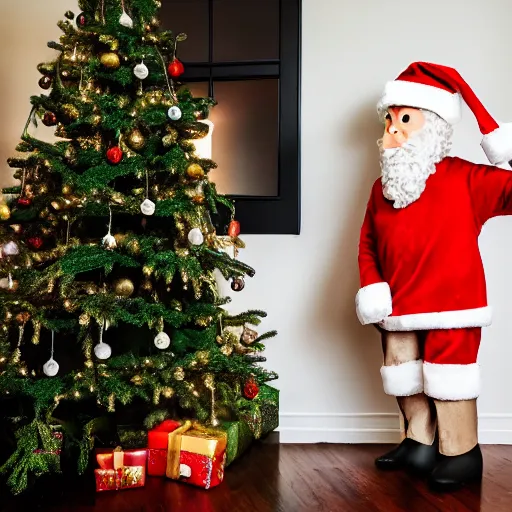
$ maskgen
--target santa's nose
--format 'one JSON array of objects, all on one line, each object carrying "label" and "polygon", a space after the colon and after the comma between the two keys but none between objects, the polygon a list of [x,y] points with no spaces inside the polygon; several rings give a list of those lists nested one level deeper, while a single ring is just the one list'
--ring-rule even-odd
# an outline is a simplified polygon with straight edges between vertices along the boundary
[{"label": "santa's nose", "polygon": [[400,147],[407,140],[407,136],[403,132],[399,130],[391,124],[387,130],[386,129],[383,137],[382,144],[383,149],[388,149]]}]

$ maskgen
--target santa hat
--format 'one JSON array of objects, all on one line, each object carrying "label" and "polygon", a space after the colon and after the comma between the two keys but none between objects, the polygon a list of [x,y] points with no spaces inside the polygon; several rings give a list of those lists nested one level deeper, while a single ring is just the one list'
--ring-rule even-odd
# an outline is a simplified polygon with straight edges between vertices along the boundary
[{"label": "santa hat", "polygon": [[499,125],[489,113],[469,86],[455,69],[439,65],[423,62],[414,62],[393,81],[387,83],[383,94],[378,104],[378,109],[380,113],[392,106],[408,106],[432,111],[451,124],[457,123],[461,117],[461,98],[465,102],[474,114],[483,137],[481,145],[489,160],[494,165],[506,163],[512,159],[512,123]]}]

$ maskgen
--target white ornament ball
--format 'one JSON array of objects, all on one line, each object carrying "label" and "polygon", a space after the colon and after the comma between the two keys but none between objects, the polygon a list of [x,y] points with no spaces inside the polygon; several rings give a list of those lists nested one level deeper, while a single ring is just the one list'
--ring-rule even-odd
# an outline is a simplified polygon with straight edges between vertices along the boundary
[{"label": "white ornament ball", "polygon": [[133,28],[133,21],[131,17],[124,11],[120,17],[119,22],[122,26],[129,28]]},{"label": "white ornament ball", "polygon": [[141,211],[144,215],[146,215],[150,216],[154,214],[156,206],[155,203],[148,199],[146,199],[141,203],[140,207]]},{"label": "white ornament ball", "polygon": [[19,249],[17,244],[13,241],[8,241],[2,248],[2,254],[5,256],[14,256],[19,254]]},{"label": "white ornament ball", "polygon": [[140,79],[143,80],[147,78],[149,74],[149,71],[147,67],[144,63],[140,63],[142,64],[138,64],[135,66],[133,71],[135,76]]},{"label": "white ornament ball", "polygon": [[188,234],[188,238],[189,242],[193,245],[199,246],[199,245],[203,244],[204,240],[204,236],[199,228],[193,228]]},{"label": "white ornament ball", "polygon": [[155,345],[158,349],[163,350],[167,349],[170,345],[170,338],[165,332],[161,332],[155,337],[154,342]]},{"label": "white ornament ball", "polygon": [[105,360],[109,358],[111,356],[112,350],[110,346],[108,344],[101,342],[94,347],[94,352],[97,358],[101,360]]},{"label": "white ornament ball", "polygon": [[117,247],[117,243],[115,238],[109,232],[102,240],[103,246],[107,249],[112,250],[116,248]]},{"label": "white ornament ball", "polygon": [[168,115],[170,119],[175,121],[178,120],[182,117],[182,113],[180,108],[176,106],[172,106],[174,107],[170,107],[168,111]]},{"label": "white ornament ball", "polygon": [[57,375],[59,370],[59,364],[52,358],[51,357],[43,366],[43,373],[49,377],[53,377]]}]

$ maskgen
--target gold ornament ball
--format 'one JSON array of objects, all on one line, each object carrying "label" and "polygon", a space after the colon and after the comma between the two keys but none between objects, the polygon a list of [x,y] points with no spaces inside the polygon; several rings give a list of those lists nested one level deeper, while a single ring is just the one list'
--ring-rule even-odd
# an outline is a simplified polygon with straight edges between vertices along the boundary
[{"label": "gold ornament ball", "polygon": [[203,169],[199,164],[194,163],[190,165],[189,165],[187,169],[187,174],[190,178],[195,179],[200,179],[204,177],[205,173]]},{"label": "gold ornament ball", "polygon": [[108,52],[101,55],[100,62],[101,60],[101,64],[107,68],[111,69],[115,69],[119,68],[120,64],[120,60],[119,57],[116,53],[112,52]]},{"label": "gold ornament ball", "polygon": [[131,280],[126,278],[118,279],[114,284],[114,290],[116,295],[122,297],[129,297],[133,294],[134,290],[134,285]]},{"label": "gold ornament ball", "polygon": [[174,373],[174,378],[179,381],[180,381],[184,380],[185,376],[185,373],[183,368],[181,367],[177,367]]},{"label": "gold ornament ball", "polygon": [[29,312],[21,312],[16,315],[16,321],[20,324],[24,324],[29,321],[29,320],[31,316]]},{"label": "gold ornament ball", "polygon": [[82,326],[88,325],[90,321],[90,317],[88,313],[82,313],[79,318],[79,324]]},{"label": "gold ornament ball", "polygon": [[230,345],[223,345],[221,348],[222,355],[229,356],[231,355],[233,351],[233,347]]},{"label": "gold ornament ball", "polygon": [[131,380],[132,383],[136,385],[141,385],[143,380],[141,376],[139,375],[135,375]]},{"label": "gold ornament ball", "polygon": [[3,220],[7,220],[9,219],[11,214],[9,206],[5,204],[1,204],[0,207],[0,219]]},{"label": "gold ornament ball", "polygon": [[171,398],[174,394],[174,390],[170,387],[164,387],[162,390],[162,395],[166,398]]},{"label": "gold ornament ball", "polygon": [[63,305],[65,310],[69,312],[71,312],[75,310],[77,306],[76,305],[74,302],[69,299],[65,299]]},{"label": "gold ornament ball", "polygon": [[64,185],[62,188],[62,192],[64,195],[68,195],[71,194],[72,190],[71,186],[67,185]]},{"label": "gold ornament ball", "polygon": [[145,145],[145,139],[143,135],[139,129],[135,128],[128,134],[127,139],[127,143],[130,148],[135,151],[141,150]]},{"label": "gold ornament ball", "polygon": [[208,351],[201,351],[196,353],[197,361],[201,364],[207,364],[209,360],[209,355]]}]

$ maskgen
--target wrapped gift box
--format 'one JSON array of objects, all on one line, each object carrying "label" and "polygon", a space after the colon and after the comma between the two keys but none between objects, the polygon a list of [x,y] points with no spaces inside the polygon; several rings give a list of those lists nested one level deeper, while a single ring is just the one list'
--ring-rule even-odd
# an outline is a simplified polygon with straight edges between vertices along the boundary
[{"label": "wrapped gift box", "polygon": [[143,487],[145,484],[146,473],[147,453],[147,449],[128,450],[124,451],[119,447],[114,450],[96,450],[96,457],[99,468],[95,470],[96,486],[97,492],[115,490],[119,490]]},{"label": "wrapped gift box", "polygon": [[182,422],[173,420],[166,420],[148,432],[148,475],[155,476],[165,476],[166,474],[168,445],[169,433],[174,431],[182,425]]},{"label": "wrapped gift box", "polygon": [[168,434],[168,451],[166,475],[169,478],[207,489],[219,485],[223,480],[226,457],[227,433],[223,430],[203,427],[198,424],[193,424],[187,420],[182,426]]},{"label": "wrapped gift box", "polygon": [[256,439],[263,437],[274,430],[279,426],[279,390],[268,385],[262,385],[257,396],[252,400],[246,400],[241,409],[240,415],[240,419],[247,423]]},{"label": "wrapped gift box", "polygon": [[244,453],[254,441],[254,437],[248,424],[244,421],[234,421],[232,422],[224,422],[220,428],[226,432],[227,436],[226,461],[226,467],[227,467]]}]

